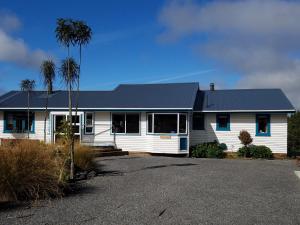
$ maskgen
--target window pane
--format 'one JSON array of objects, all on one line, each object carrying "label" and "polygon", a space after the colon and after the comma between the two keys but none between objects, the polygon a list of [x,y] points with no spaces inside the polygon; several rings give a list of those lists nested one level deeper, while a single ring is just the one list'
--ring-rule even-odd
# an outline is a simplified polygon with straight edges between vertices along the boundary
[{"label": "window pane", "polygon": [[62,126],[65,121],[66,117],[63,115],[56,115],[55,118],[55,127],[57,131],[59,131],[63,129]]},{"label": "window pane", "polygon": [[204,114],[202,113],[193,113],[193,130],[204,130]]},{"label": "window pane", "polygon": [[148,133],[152,133],[153,132],[152,127],[152,123],[153,119],[152,114],[148,114]]},{"label": "window pane", "polygon": [[86,126],[92,126],[93,124],[93,113],[87,113],[86,116],[86,120],[85,123],[86,121]]},{"label": "window pane", "polygon": [[74,134],[79,133],[80,133],[79,130],[79,126],[77,125],[73,126],[75,125],[72,126],[73,133],[76,133]]},{"label": "window pane", "polygon": [[177,133],[177,114],[154,114],[154,132],[157,133]]},{"label": "window pane", "polygon": [[126,133],[139,133],[139,114],[127,114],[126,117]]},{"label": "window pane", "polygon": [[228,116],[224,115],[222,115],[218,117],[218,120],[219,128],[227,128],[227,125],[229,121],[228,120]]},{"label": "window pane", "polygon": [[[79,115],[75,116],[76,115],[72,115],[72,123],[79,123]],[[69,118],[69,116],[66,117]]]},{"label": "window pane", "polygon": [[125,114],[112,114],[112,132],[115,133],[125,133]]},{"label": "window pane", "polygon": [[27,132],[28,129],[28,127],[31,132],[33,131],[33,127],[34,113],[32,112],[30,112],[29,117],[29,128],[28,125],[28,116],[27,112],[8,112],[6,113],[5,114],[6,126],[6,130],[9,131],[18,133]]},{"label": "window pane", "polygon": [[86,127],[85,130],[86,128],[85,132],[88,133],[93,133],[93,127]]},{"label": "window pane", "polygon": [[268,129],[267,127],[268,121],[267,117],[264,116],[263,118],[262,116],[258,118],[258,132],[261,133],[266,133],[268,132],[267,128]]},{"label": "window pane", "polygon": [[179,133],[186,133],[186,123],[187,125],[186,120],[186,114],[180,114],[179,117]]}]

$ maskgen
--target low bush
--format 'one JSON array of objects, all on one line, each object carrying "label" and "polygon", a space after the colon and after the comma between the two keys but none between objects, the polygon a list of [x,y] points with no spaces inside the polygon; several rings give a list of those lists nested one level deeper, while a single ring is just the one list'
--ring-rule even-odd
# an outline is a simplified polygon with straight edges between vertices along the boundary
[{"label": "low bush", "polygon": [[[63,146],[49,145],[39,142],[34,142],[27,140],[21,140],[23,141],[2,143],[0,147],[0,201],[24,201],[40,199],[52,197],[57,197],[63,195],[64,190],[68,189],[69,183],[68,184],[70,166],[69,153],[66,147]],[[96,168],[90,148],[86,146],[75,145],[75,167],[82,171],[89,171]]]},{"label": "low bush", "polygon": [[219,145],[210,145],[207,150],[207,157],[210,158],[224,158],[224,152],[222,148],[221,149]]},{"label": "low bush", "polygon": [[260,146],[254,146],[256,145],[252,146],[250,152],[251,150],[251,156],[254,158],[263,158],[268,159],[272,158],[272,151],[267,147],[262,145]]},{"label": "low bush", "polygon": [[60,175],[61,167],[60,160],[55,160],[55,157],[52,153],[52,149],[47,148],[44,144],[37,142],[33,142],[25,140],[14,144],[4,145],[0,146],[0,197],[2,201],[10,201],[29,200],[57,196],[61,196],[62,194],[61,186],[63,186],[65,181],[60,179]]},{"label": "low bush", "polygon": [[239,155],[237,156],[244,157],[259,158],[263,158],[268,159],[272,158],[272,151],[266,146],[260,145],[262,146],[251,145],[247,147],[245,147],[245,146],[239,149],[237,153]]},{"label": "low bush", "polygon": [[237,155],[240,157],[251,157],[250,148],[251,147],[242,146],[244,147],[239,148],[238,152],[237,150]]},{"label": "low bush", "polygon": [[192,157],[201,158],[223,158],[224,156],[224,150],[228,149],[227,148],[226,144],[222,143],[223,144],[219,144],[216,142],[206,142],[208,143],[204,143],[196,145],[191,147]]},{"label": "low bush", "polygon": [[75,148],[74,160],[75,162],[76,167],[80,169],[85,171],[96,170],[96,164],[94,160],[94,155],[93,157],[92,150],[87,146],[77,145]]}]

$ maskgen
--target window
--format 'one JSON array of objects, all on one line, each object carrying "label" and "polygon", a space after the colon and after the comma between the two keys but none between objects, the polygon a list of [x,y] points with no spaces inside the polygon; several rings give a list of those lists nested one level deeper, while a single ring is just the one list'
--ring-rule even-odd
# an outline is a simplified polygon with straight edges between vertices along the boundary
[{"label": "window", "polygon": [[230,115],[228,114],[217,114],[216,117],[217,127],[216,127],[217,129],[215,130],[220,131],[229,131],[230,129]]},{"label": "window", "polygon": [[178,133],[182,134],[186,134],[187,132],[187,114],[185,113],[152,113],[147,115],[148,133],[163,134],[178,134]]},{"label": "window", "polygon": [[[4,126],[4,132],[11,133],[26,133],[28,129],[28,116],[27,112],[5,112],[4,117],[5,121]],[[29,128],[30,132],[34,132],[34,113],[32,112],[30,112],[29,117]]]},{"label": "window", "polygon": [[152,133],[153,131],[152,127],[153,129],[153,114],[148,114],[148,119],[147,117],[148,123],[148,133]]},{"label": "window", "polygon": [[134,134],[138,134],[140,129],[140,114],[138,113],[113,113],[112,116],[112,133],[118,133],[123,134],[121,133]]},{"label": "window", "polygon": [[94,132],[94,113],[86,113],[85,116],[85,134],[93,134]]},{"label": "window", "polygon": [[187,129],[187,124],[186,120],[187,122],[186,114],[179,114],[179,133],[186,133]]},{"label": "window", "polygon": [[177,133],[177,114],[155,114],[154,119],[154,133]]},{"label": "window", "polygon": [[270,128],[270,115],[268,114],[264,115],[260,114],[258,115],[256,115],[256,136],[269,136],[271,135]]},{"label": "window", "polygon": [[139,119],[139,114],[126,114],[126,133],[139,133],[139,123],[140,117]]},{"label": "window", "polygon": [[204,113],[193,113],[193,130],[204,130]]}]

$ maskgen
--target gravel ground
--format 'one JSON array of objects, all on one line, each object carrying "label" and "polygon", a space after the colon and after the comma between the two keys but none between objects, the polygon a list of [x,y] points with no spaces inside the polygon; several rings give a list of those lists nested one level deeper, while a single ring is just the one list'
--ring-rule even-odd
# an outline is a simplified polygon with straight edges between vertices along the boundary
[{"label": "gravel ground", "polygon": [[164,157],[110,157],[98,159],[104,173],[86,183],[78,193],[61,199],[37,202],[33,207],[13,207],[8,209],[0,208],[0,224],[10,225],[17,224],[56,224],[108,224],[117,225],[126,224],[130,225],[155,224],[168,224],[172,225],[195,224],[278,224],[283,225],[300,224],[300,179],[293,173],[296,169],[294,161],[282,160],[231,160],[178,158]]}]

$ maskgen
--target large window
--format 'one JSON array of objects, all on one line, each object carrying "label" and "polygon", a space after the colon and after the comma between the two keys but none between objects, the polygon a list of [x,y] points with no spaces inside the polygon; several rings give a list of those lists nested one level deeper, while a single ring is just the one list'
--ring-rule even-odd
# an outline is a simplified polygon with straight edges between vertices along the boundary
[{"label": "large window", "polygon": [[259,114],[257,115],[256,116],[256,135],[259,136],[269,136],[271,135],[270,128],[270,115],[268,114],[263,114],[265,115]]},{"label": "large window", "polygon": [[178,134],[178,133],[182,134],[186,134],[187,132],[187,114],[183,113],[152,113],[147,115],[148,128],[147,129],[148,133],[167,134]]},{"label": "large window", "polygon": [[34,113],[32,112],[29,113],[29,127],[28,124],[28,116],[27,112],[5,112],[4,115],[5,122],[4,125],[4,132],[15,133],[26,133],[28,130],[28,126],[30,131],[30,132],[34,132]]},{"label": "large window", "polygon": [[217,114],[216,117],[217,129],[215,130],[220,131],[229,131],[230,129],[230,115],[228,114]]},{"label": "large window", "polygon": [[204,113],[200,113],[196,112],[194,113],[193,114],[193,124],[192,124],[193,126],[193,130],[204,130],[205,128],[204,121],[205,121],[204,117]]},{"label": "large window", "polygon": [[93,134],[94,132],[94,113],[90,112],[86,113],[85,114],[85,134]]},{"label": "large window", "polygon": [[112,133],[131,134],[136,134],[140,133],[140,114],[138,113],[112,113]]}]

